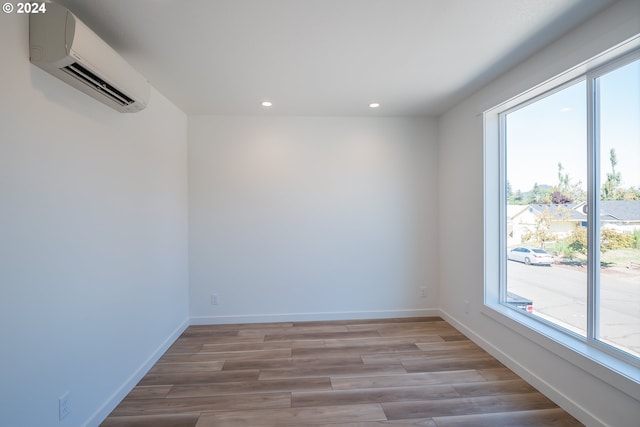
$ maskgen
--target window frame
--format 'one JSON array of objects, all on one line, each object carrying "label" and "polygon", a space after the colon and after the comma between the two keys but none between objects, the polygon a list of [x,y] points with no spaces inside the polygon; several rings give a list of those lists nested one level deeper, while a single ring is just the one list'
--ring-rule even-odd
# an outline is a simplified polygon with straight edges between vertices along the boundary
[{"label": "window frame", "polygon": [[[483,113],[484,142],[484,303],[482,314],[490,317],[553,352],[557,355],[597,376],[615,387],[640,400],[640,359],[600,340],[596,339],[599,326],[596,307],[599,287],[599,233],[595,232],[600,229],[599,209],[600,197],[600,159],[598,111],[598,92],[595,87],[596,79],[605,74],[640,58],[640,34],[589,60],[522,93],[488,110]],[[507,291],[506,280],[507,221],[506,216],[506,157],[505,146],[501,139],[505,132],[505,118],[507,114],[561,90],[580,81],[585,81],[587,93],[587,160],[588,164],[587,189],[587,204],[592,207],[588,213],[589,259],[594,260],[588,266],[587,324],[586,337],[529,313],[505,305]]]}]

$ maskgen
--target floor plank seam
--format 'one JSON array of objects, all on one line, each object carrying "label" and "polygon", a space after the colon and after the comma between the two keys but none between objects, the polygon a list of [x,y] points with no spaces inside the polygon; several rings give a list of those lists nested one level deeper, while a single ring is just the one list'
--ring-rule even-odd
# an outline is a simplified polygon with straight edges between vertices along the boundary
[{"label": "floor plank seam", "polygon": [[190,326],[104,421],[102,427],[204,427],[216,425],[259,426],[310,425],[318,426],[415,424],[431,427],[490,426],[510,425],[527,426],[580,426],[580,423],[447,323],[440,318],[412,318],[230,325],[206,325]]}]

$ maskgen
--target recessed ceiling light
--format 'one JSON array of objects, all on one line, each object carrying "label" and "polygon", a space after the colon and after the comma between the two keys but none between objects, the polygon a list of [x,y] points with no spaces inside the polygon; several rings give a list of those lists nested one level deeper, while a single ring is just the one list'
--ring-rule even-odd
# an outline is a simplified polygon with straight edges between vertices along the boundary
[{"label": "recessed ceiling light", "polygon": [[261,104],[263,107],[271,107],[273,105],[272,102],[268,101],[262,101]]},{"label": "recessed ceiling light", "polygon": [[369,104],[369,107],[372,108],[376,108],[380,107],[380,104],[378,103],[373,103]]}]

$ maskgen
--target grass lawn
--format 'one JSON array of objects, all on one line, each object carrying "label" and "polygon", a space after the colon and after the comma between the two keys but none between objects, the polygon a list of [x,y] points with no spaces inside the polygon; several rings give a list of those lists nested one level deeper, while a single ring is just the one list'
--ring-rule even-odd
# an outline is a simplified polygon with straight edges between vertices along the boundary
[{"label": "grass lawn", "polygon": [[[600,254],[601,267],[629,268],[640,269],[640,249],[619,249],[605,252]],[[586,255],[576,253],[569,257],[558,257],[558,263],[565,265],[586,265],[587,259]]]},{"label": "grass lawn", "polygon": [[627,268],[631,266],[636,268],[640,268],[640,249],[621,249],[617,250],[611,250],[600,255],[602,265],[608,267],[622,267]]}]

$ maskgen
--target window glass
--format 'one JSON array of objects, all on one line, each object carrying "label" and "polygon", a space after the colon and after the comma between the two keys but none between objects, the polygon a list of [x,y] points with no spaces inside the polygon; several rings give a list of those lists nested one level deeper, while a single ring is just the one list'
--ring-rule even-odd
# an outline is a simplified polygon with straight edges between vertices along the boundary
[{"label": "window glass", "polygon": [[[506,289],[509,294],[531,302],[533,315],[584,336],[587,331],[587,217],[585,213],[587,172],[586,82],[582,80],[515,110],[503,115],[505,133],[503,142],[506,155],[506,214],[507,238]],[[534,249],[521,252],[511,251],[519,246]]]},{"label": "window glass", "polygon": [[640,357],[640,59],[608,73],[596,79],[599,100],[600,184],[600,253],[599,288],[596,311],[598,315],[596,338],[632,354]]},{"label": "window glass", "polygon": [[[487,314],[511,326],[514,319],[529,329],[525,334],[532,340],[545,345],[547,338],[638,383],[640,362],[640,35],[484,112],[484,295]],[[600,377],[608,383],[610,377],[604,373]],[[626,388],[625,381],[616,382]]]}]

